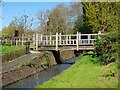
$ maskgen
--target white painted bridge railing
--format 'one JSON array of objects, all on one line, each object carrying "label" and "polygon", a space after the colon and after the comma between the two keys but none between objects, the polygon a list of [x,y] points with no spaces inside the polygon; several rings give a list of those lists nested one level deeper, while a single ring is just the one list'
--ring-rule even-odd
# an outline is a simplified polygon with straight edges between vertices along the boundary
[{"label": "white painted bridge railing", "polygon": [[36,48],[37,50],[39,46],[55,46],[57,51],[59,46],[67,45],[71,46],[69,45],[76,45],[77,46],[77,50],[78,50],[78,46],[81,45],[93,45],[94,43],[94,42],[100,34],[101,33],[95,34],[82,34],[77,32],[77,34],[65,35],[61,35],[61,32],[60,34],[56,33],[56,35],[45,35],[39,34],[41,35],[37,34],[34,34],[33,37],[33,45],[37,47]]},{"label": "white painted bridge railing", "polygon": [[77,34],[65,35],[61,35],[61,33],[58,34],[57,32],[56,35],[47,35],[37,34],[39,33],[33,34],[31,37],[30,35],[26,36],[23,35],[18,37],[15,37],[15,42],[16,44],[14,45],[25,45],[23,44],[27,41],[30,41],[31,46],[33,46],[37,51],[38,49],[38,47],[41,46],[55,46],[57,51],[59,46],[70,45],[68,46],[73,45],[75,45],[78,51],[79,44],[80,45],[93,45],[95,41],[101,34],[100,32],[97,34],[82,34],[77,32]]}]

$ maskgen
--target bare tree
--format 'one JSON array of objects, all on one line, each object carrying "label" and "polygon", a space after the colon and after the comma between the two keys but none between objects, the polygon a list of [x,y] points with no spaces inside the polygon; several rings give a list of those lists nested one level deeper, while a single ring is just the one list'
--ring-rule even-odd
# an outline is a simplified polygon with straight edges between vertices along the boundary
[{"label": "bare tree", "polygon": [[38,31],[42,33],[48,32],[47,31],[47,25],[48,17],[50,13],[50,11],[48,10],[44,11],[39,11],[37,15],[39,26]]},{"label": "bare tree", "polygon": [[28,15],[23,15],[19,17],[15,17],[13,21],[12,20],[12,24],[13,22],[16,27],[16,30],[20,31],[19,32],[19,34],[25,33],[24,32],[32,29],[33,22],[33,18],[30,19]]}]

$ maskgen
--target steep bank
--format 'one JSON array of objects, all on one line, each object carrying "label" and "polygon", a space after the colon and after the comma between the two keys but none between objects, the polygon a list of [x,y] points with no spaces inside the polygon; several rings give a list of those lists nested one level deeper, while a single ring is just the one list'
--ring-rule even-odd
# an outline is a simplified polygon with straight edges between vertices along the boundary
[{"label": "steep bank", "polygon": [[[41,52],[38,56],[38,57],[33,58],[26,63],[22,63],[22,61],[20,65],[14,67],[7,71],[2,73],[2,82],[3,86],[4,86],[8,85],[17,81],[25,78],[29,76],[39,72],[48,68],[56,64],[57,64],[52,52],[44,51],[45,52]],[[67,51],[61,51],[60,54],[61,52],[60,57],[62,58],[61,60],[69,59],[70,58],[74,57],[74,53],[73,52],[75,51],[69,51],[71,52]]]}]

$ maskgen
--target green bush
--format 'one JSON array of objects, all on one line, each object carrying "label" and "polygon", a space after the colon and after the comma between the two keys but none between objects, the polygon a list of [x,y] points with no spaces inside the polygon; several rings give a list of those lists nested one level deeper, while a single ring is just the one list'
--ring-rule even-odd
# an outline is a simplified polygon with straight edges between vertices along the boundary
[{"label": "green bush", "polygon": [[114,62],[118,57],[118,44],[117,37],[118,39],[117,34],[117,32],[116,31],[112,31],[110,32],[105,35],[104,35],[100,38],[98,38],[94,45],[95,47],[95,51],[94,51],[97,57],[99,57],[101,62],[103,62],[103,64],[107,64],[111,62]]}]

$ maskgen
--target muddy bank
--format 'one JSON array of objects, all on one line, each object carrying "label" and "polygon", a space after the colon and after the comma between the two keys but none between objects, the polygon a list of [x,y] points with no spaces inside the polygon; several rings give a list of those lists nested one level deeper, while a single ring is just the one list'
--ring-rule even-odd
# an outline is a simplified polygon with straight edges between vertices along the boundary
[{"label": "muddy bank", "polygon": [[[8,71],[3,73],[2,74],[2,85],[5,86],[18,81],[19,80],[23,79],[34,74],[46,69],[52,66],[57,64],[54,56],[52,52],[45,51],[41,53],[38,55],[38,57],[33,58],[26,63],[23,63],[17,66],[16,66]],[[75,57],[74,52],[75,51],[60,51],[60,60],[64,62],[65,60]]]}]

